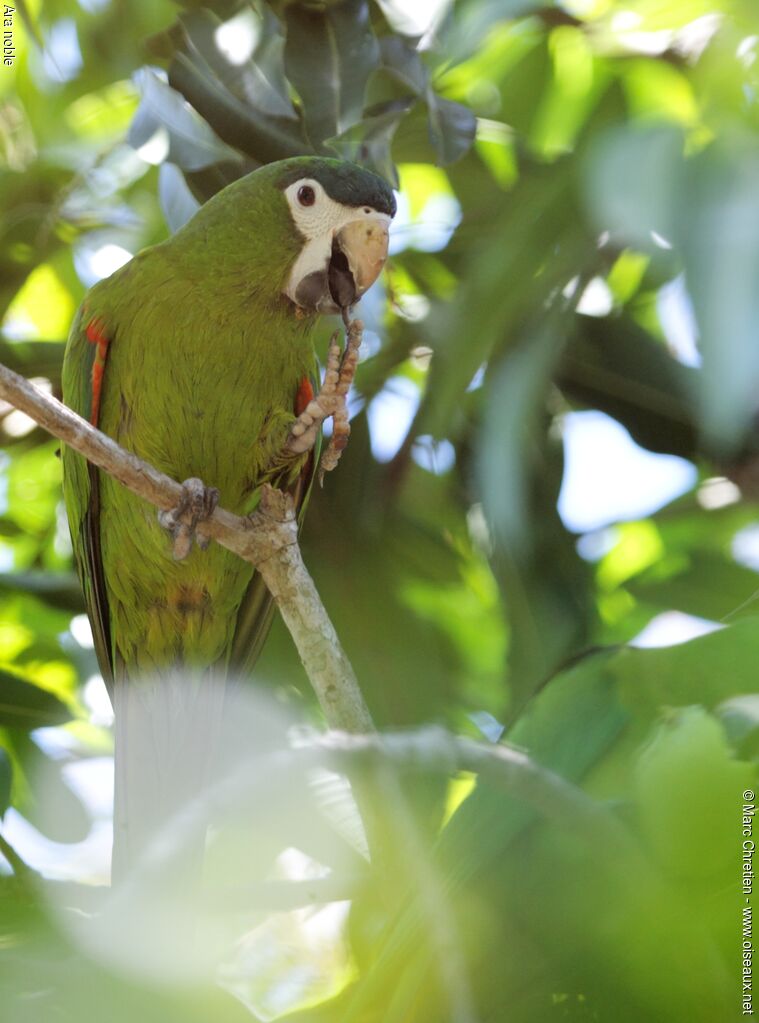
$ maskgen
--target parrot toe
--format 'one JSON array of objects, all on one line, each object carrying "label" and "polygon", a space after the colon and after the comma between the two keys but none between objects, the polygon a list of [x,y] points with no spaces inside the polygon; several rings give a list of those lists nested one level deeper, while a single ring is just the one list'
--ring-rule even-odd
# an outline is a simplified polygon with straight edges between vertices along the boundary
[{"label": "parrot toe", "polygon": [[219,492],[216,488],[208,487],[198,478],[189,478],[182,483],[182,496],[176,506],[168,511],[159,511],[158,516],[159,523],[170,533],[173,543],[173,555],[175,560],[183,560],[189,554],[194,539],[201,550],[207,549],[211,539],[196,534],[197,525],[211,516],[219,501]]},{"label": "parrot toe", "polygon": [[358,351],[362,339],[363,323],[354,319],[348,326],[345,350],[341,351],[338,331],[333,334],[330,343],[324,380],[318,393],[311,399],[292,425],[286,447],[292,453],[301,454],[313,449],[322,423],[331,416],[333,420],[333,432],[328,446],[320,462],[319,473],[320,483],[325,472],[334,469],[347,442],[350,432],[347,404],[347,395],[354,378],[358,360]]}]

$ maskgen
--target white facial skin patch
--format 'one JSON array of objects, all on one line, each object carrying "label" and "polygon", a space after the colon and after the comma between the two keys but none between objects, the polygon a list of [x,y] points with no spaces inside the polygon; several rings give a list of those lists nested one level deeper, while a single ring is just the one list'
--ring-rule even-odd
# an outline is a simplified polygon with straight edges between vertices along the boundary
[{"label": "white facial skin patch", "polygon": [[[368,206],[347,206],[333,200],[318,181],[310,178],[303,178],[293,183],[284,191],[295,226],[304,239],[304,244],[293,266],[284,293],[298,305],[296,296],[299,284],[311,274],[326,273],[331,258],[334,237],[347,224],[362,221],[380,223],[386,233],[391,217]],[[337,307],[329,309],[330,302],[328,293],[321,311],[337,311]]]}]

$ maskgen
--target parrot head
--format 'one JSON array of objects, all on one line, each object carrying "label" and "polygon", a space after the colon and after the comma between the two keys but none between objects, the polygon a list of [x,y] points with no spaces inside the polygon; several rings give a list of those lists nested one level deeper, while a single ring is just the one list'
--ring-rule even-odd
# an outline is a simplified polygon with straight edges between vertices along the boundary
[{"label": "parrot head", "polygon": [[387,258],[389,225],[396,211],[396,202],[390,186],[379,176],[352,164],[325,158],[297,158],[280,163],[277,180],[286,200],[293,224],[302,241],[302,246],[288,274],[283,291],[298,307],[325,313],[341,312],[353,306],[376,280]]},{"label": "parrot head", "polygon": [[377,279],[387,257],[389,226],[397,207],[391,187],[378,175],[345,161],[316,157],[298,157],[265,165],[227,186],[208,201],[174,237],[178,256],[183,252],[202,252],[204,260],[213,260],[216,279],[231,278],[242,295],[252,287],[262,300],[276,304],[285,300],[308,312],[338,313],[347,311]]}]

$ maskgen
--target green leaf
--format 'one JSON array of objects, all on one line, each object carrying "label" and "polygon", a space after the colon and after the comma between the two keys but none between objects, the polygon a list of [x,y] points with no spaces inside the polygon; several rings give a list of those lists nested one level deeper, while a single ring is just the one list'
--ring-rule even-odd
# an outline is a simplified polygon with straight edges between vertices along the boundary
[{"label": "green leaf", "polygon": [[716,622],[726,621],[745,608],[748,613],[755,613],[756,601],[759,597],[759,574],[733,561],[725,551],[691,549],[674,558],[674,571],[668,571],[666,565],[656,566],[627,584],[627,588],[636,598],[665,610],[671,608]]},{"label": "green leaf", "polygon": [[716,711],[721,720],[729,740],[739,756],[744,759],[759,759],[759,694],[748,694],[747,695],[734,697],[718,705]]},{"label": "green leaf", "polygon": [[653,738],[644,749],[635,765],[633,787],[641,828],[654,854],[670,873],[689,880],[714,874],[726,874],[734,862],[735,842],[733,831],[741,802],[740,794],[755,781],[755,769],[747,763],[735,759],[718,720],[701,707],[691,706],[670,715],[656,728]]},{"label": "green leaf", "polygon": [[487,390],[487,402],[480,449],[479,480],[486,511],[498,537],[511,548],[524,551],[529,535],[528,523],[529,509],[527,462],[532,450],[531,438],[542,410],[549,379],[566,340],[556,318],[553,323],[544,325],[528,335],[519,346],[508,352],[491,375]]},{"label": "green leaf", "polygon": [[653,649],[624,648],[620,650],[613,669],[619,682],[621,698],[636,716],[648,722],[655,720],[664,706],[684,707],[699,703],[710,709],[733,696],[753,693],[756,688],[756,665],[759,660],[759,631],[757,618],[751,618],[679,645]]},{"label": "green leaf", "polygon": [[370,73],[378,65],[380,50],[372,29],[367,0],[343,0],[324,8],[314,8],[299,4],[290,4],[285,11],[286,40],[284,58],[287,75],[299,94],[303,103],[307,133],[312,143],[319,148],[327,139],[342,132],[358,121],[363,110],[364,94]]},{"label": "green leaf", "polygon": [[684,142],[682,132],[670,125],[642,128],[636,126],[611,129],[593,141],[585,163],[584,187],[586,203],[600,230],[607,230],[643,252],[656,248],[651,236],[654,231],[666,239],[672,240],[676,229],[675,216],[678,190],[682,179]]},{"label": "green leaf", "polygon": [[0,669],[0,725],[28,731],[69,721],[73,716],[71,709],[53,693],[38,686],[33,682]]},{"label": "green leaf", "polygon": [[516,343],[526,331],[534,334],[535,311],[546,307],[547,303],[587,261],[596,259],[595,241],[586,237],[574,203],[572,169],[568,162],[559,161],[550,167],[532,166],[513,190],[500,198],[499,208],[486,233],[478,228],[475,241],[463,234],[460,244],[471,247],[467,268],[454,305],[443,308],[436,323],[430,316],[430,332],[435,350],[428,387],[417,420],[418,432],[450,437],[459,427],[462,396],[478,369],[487,362],[499,345],[503,350]]}]

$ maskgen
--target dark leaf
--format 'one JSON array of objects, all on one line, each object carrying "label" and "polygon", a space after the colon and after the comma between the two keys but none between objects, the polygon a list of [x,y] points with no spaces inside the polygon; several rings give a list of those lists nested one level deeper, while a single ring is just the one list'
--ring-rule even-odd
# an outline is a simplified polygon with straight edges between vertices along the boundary
[{"label": "dark leaf", "polygon": [[470,148],[474,140],[476,129],[476,118],[470,109],[460,104],[441,98],[430,88],[426,91],[430,137],[438,157],[438,162],[444,166],[454,162],[462,157]]},{"label": "dark leaf", "polygon": [[17,342],[0,338],[0,363],[25,376],[45,377],[55,384],[59,383],[65,345],[64,341],[47,341]]},{"label": "dark leaf", "polygon": [[23,592],[35,596],[52,607],[74,613],[83,611],[83,600],[79,583],[74,573],[31,572],[0,573],[0,592]]},{"label": "dark leaf", "polygon": [[404,90],[410,95],[422,97],[427,89],[428,81],[428,74],[418,51],[410,44],[395,36],[384,36],[381,41],[382,71],[393,78],[403,86]]},{"label": "dark leaf", "polygon": [[0,747],[0,817],[1,819],[10,805],[11,798],[12,778],[12,766],[11,761],[5,749]]},{"label": "dark leaf", "polygon": [[526,554],[525,544],[528,537],[529,506],[527,462],[531,453],[533,434],[543,411],[548,381],[565,342],[558,320],[552,328],[529,334],[519,346],[508,353],[493,373],[488,386],[479,471],[480,485],[486,511],[498,537],[511,548]]},{"label": "dark leaf", "polygon": [[[219,49],[216,40],[216,33],[221,23],[210,11],[202,8],[186,13],[179,18],[184,30],[183,51],[193,63],[205,65],[224,88],[245,104],[255,108],[267,116],[294,121],[298,119],[282,77],[282,48],[285,41],[278,35],[272,35],[256,49],[256,57],[241,64],[231,64]],[[267,69],[271,77],[276,85],[267,77]],[[278,66],[279,75],[275,70]]]},{"label": "dark leaf", "polygon": [[394,104],[392,109],[364,118],[360,123],[338,137],[328,140],[329,146],[345,159],[367,167],[380,175],[397,188],[399,183],[397,171],[392,156],[392,144],[394,136],[401,122],[408,113],[408,106]]},{"label": "dark leaf", "polygon": [[568,396],[588,406],[605,412],[622,423],[638,443],[650,450],[694,459],[698,450],[694,403],[699,372],[676,361],[664,346],[629,318],[584,316],[579,314],[574,317],[574,330],[558,367],[557,382]]},{"label": "dark leaf", "polygon": [[307,132],[312,143],[318,147],[327,139],[344,131],[358,120],[362,112],[367,81],[371,72],[378,64],[380,51],[370,23],[367,0],[345,0],[322,9],[292,3],[285,11],[286,39],[284,54],[285,68],[303,103]]},{"label": "dark leaf", "polygon": [[519,342],[528,320],[588,261],[596,258],[594,241],[584,236],[573,199],[570,165],[559,163],[547,168],[536,168],[502,200],[496,217],[483,232],[481,224],[471,226],[478,240],[469,251],[467,273],[452,311],[445,307],[430,325],[435,351],[429,386],[417,421],[419,432],[448,437],[460,426],[458,412],[463,393],[480,367],[489,359],[495,349]]},{"label": "dark leaf", "polygon": [[178,53],[169,70],[170,85],[183,95],[211,126],[221,140],[263,163],[307,153],[312,149],[289,120],[268,117],[250,105],[244,103],[225,88],[205,62],[199,56],[191,60],[185,53]]}]

